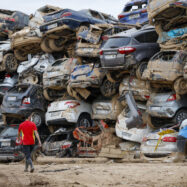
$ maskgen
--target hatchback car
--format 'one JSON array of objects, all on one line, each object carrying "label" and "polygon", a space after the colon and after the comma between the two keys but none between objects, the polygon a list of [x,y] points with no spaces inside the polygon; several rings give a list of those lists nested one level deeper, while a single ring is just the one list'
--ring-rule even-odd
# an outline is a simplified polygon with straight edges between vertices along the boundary
[{"label": "hatchback car", "polygon": [[75,157],[77,153],[77,142],[78,142],[73,136],[73,129],[68,129],[60,128],[48,137],[44,143],[43,142],[42,149],[43,153],[47,156],[54,156],[63,157],[67,156],[72,157],[70,156]]},{"label": "hatchback car", "polygon": [[187,52],[185,51],[178,51],[175,50],[171,51],[162,51],[153,56],[149,62],[147,68],[144,72],[142,78],[151,81],[151,86],[158,85],[155,87],[165,87],[174,88],[175,92],[178,94],[183,94],[187,93],[187,89],[186,84],[187,86],[187,82],[183,77],[183,71],[184,67],[187,62]]},{"label": "hatchback car", "polygon": [[0,134],[0,161],[19,161],[23,159],[24,158],[24,154],[21,151],[21,145],[17,143],[18,127],[20,126],[16,125],[9,125],[11,126],[6,126]]},{"label": "hatchback car", "polygon": [[60,99],[49,104],[46,114],[46,124],[53,133],[56,127],[68,126],[73,125],[80,126],[84,126],[88,127],[92,126],[92,121],[91,117],[92,111],[91,104],[87,103],[86,103],[83,101],[78,101],[70,97],[66,99],[63,99],[65,100]]},{"label": "hatchback car", "polygon": [[180,98],[177,98],[176,94],[173,92],[168,92],[164,93],[152,93],[147,103],[147,108],[146,113],[147,111],[148,115],[147,121],[150,126],[155,128],[172,126],[173,125],[180,124],[183,120],[187,118],[187,109],[186,111],[187,105],[187,95],[181,95]]},{"label": "hatchback car", "polygon": [[25,84],[21,84],[23,85],[19,85],[15,86],[7,91],[3,99],[3,101],[1,107],[4,121],[5,125],[10,123],[14,120],[25,120],[26,117],[32,113],[33,113],[33,120],[38,127],[42,125],[44,122],[44,116],[46,108],[46,104],[45,100],[43,96],[43,90],[41,86],[37,85]]},{"label": "hatchback car", "polygon": [[58,99],[66,90],[67,85],[70,78],[71,73],[76,65],[77,63],[77,59],[71,58],[62,58],[64,59],[59,59],[50,65],[45,71],[43,75],[43,81],[44,95],[47,100],[51,101],[55,99]]},{"label": "hatchback car", "polygon": [[142,142],[140,149],[141,152],[143,156],[150,157],[162,157],[167,156],[174,152],[177,152],[177,142],[176,144],[177,138],[177,134],[179,134],[175,131],[171,131],[171,133],[168,133],[161,136],[162,135],[158,134],[168,130],[166,129],[160,129],[160,131],[152,132],[145,135]]},{"label": "hatchback car", "polygon": [[148,23],[148,15],[146,7],[147,7],[148,1],[149,0],[134,0],[126,3],[124,8],[122,12],[118,17],[119,21],[123,23],[134,24],[143,24]]},{"label": "hatchback car", "polygon": [[[138,78],[141,78],[141,76],[144,70],[145,69],[149,59],[156,53],[159,51],[159,46],[156,42],[158,38],[158,36],[154,28],[152,27],[145,27],[145,28],[138,30],[134,28],[127,31],[122,32],[118,34],[111,36],[107,41],[103,47],[100,52],[100,56],[101,64],[103,69],[111,71],[111,72],[119,70],[123,70],[128,72],[133,69],[136,70],[136,74]],[[115,72],[116,73],[111,73],[111,77],[115,80],[115,76],[116,78],[121,75],[119,74]]]}]

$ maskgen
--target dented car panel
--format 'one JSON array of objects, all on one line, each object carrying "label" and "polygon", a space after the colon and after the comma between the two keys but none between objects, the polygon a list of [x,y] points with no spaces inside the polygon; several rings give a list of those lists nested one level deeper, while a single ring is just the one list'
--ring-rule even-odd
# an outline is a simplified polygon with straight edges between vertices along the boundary
[{"label": "dented car panel", "polygon": [[151,87],[148,81],[146,81],[140,80],[134,77],[128,77],[124,78],[120,84],[119,90],[119,94],[120,96],[124,96],[126,92],[127,92],[131,91],[136,101],[137,100],[144,101],[148,100],[151,93]]},{"label": "dented car panel", "polygon": [[110,100],[106,100],[101,99],[99,100],[95,100],[92,105],[92,109],[93,113],[92,115],[92,119],[109,120],[116,120],[118,115],[120,114],[123,108],[123,107],[118,99],[118,95],[116,95]]}]

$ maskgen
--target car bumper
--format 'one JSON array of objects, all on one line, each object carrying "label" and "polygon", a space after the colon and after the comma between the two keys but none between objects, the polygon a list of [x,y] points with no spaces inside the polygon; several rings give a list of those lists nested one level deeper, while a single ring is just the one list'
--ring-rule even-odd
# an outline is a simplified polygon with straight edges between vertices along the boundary
[{"label": "car bumper", "polygon": [[99,86],[100,82],[100,80],[96,79],[95,80],[85,81],[82,80],[78,81],[74,81],[69,83],[69,86],[73,88],[85,88],[93,86]]},{"label": "car bumper", "polygon": [[51,126],[55,125],[56,127],[56,125],[60,126],[64,125],[68,125],[72,122],[68,122],[67,119],[63,118],[60,119],[48,120],[46,120],[46,122],[47,126]]},{"label": "car bumper", "polygon": [[55,88],[53,89],[57,88],[55,89],[60,88],[67,88],[65,87],[67,80],[68,82],[69,78],[65,79],[64,79],[60,77],[56,78],[51,79],[53,78],[51,78],[43,79],[43,84],[44,88]]}]

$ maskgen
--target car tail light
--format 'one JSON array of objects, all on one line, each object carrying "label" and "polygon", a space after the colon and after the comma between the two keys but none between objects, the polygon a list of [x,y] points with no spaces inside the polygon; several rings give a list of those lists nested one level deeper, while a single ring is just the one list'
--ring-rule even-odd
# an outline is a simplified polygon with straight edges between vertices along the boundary
[{"label": "car tail light", "polygon": [[148,100],[150,97],[151,96],[145,95],[143,96]]},{"label": "car tail light", "polygon": [[50,107],[52,105],[50,104],[47,106]]},{"label": "car tail light", "polygon": [[13,18],[6,18],[4,19],[10,21],[15,22],[15,19]]},{"label": "car tail light", "polygon": [[135,49],[137,48],[129,47],[122,47],[118,49],[118,52],[121,54],[126,54],[126,55],[131,53],[137,50]]},{"label": "car tail light", "polygon": [[105,36],[102,36],[102,40],[106,41],[106,39],[107,41],[109,37],[107,35],[103,35]]},{"label": "car tail light", "polygon": [[61,19],[63,17],[67,17],[72,15],[72,13],[70,12],[65,12],[67,13],[63,13],[61,16]]},{"label": "car tail light", "polygon": [[80,103],[76,101],[68,101],[64,103],[66,104],[64,105],[68,105],[69,108],[74,108],[80,105]]},{"label": "car tail light", "polygon": [[72,144],[68,144],[66,145],[62,145],[62,149],[66,149],[70,147],[71,145]]},{"label": "car tail light", "polygon": [[96,76],[92,76],[89,78],[95,79],[98,77]]},{"label": "car tail light", "polygon": [[118,19],[121,19],[125,17],[125,15],[118,15]]},{"label": "car tail light", "polygon": [[170,96],[169,97],[167,100],[167,102],[174,101],[176,100],[176,94],[174,94]]},{"label": "car tail light", "polygon": [[183,5],[183,3],[181,2],[176,2],[172,4],[176,5]]},{"label": "car tail light", "polygon": [[146,142],[148,140],[147,137],[144,137],[142,140],[142,142]]},{"label": "car tail light", "polygon": [[22,102],[22,104],[30,104],[30,97],[25,97]]},{"label": "car tail light", "polygon": [[141,13],[146,13],[147,11],[147,9],[143,9],[142,11],[141,9]]},{"label": "car tail light", "polygon": [[161,141],[168,142],[176,142],[177,138],[175,137],[165,137],[161,139],[163,140]]},{"label": "car tail light", "polygon": [[99,54],[102,55],[103,55],[103,50],[100,50]]},{"label": "car tail light", "polygon": [[5,77],[6,78],[10,78],[11,77],[10,74],[6,74]]}]

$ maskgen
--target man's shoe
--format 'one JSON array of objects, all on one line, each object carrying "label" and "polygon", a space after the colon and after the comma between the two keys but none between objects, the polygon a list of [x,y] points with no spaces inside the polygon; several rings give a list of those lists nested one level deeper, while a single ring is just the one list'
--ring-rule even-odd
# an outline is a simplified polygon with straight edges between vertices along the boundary
[{"label": "man's shoe", "polygon": [[28,168],[27,170],[25,167],[24,172],[28,172]]},{"label": "man's shoe", "polygon": [[34,171],[34,167],[32,167],[30,171],[32,174]]}]

